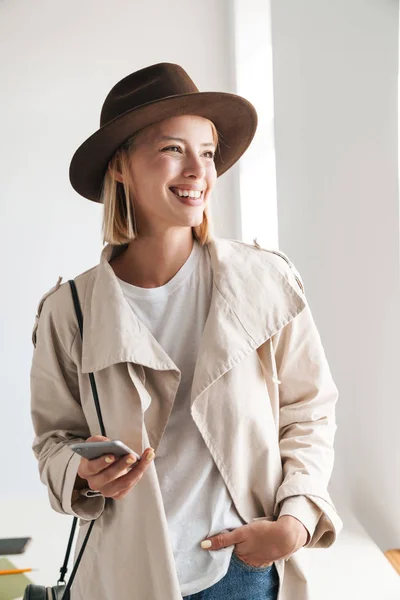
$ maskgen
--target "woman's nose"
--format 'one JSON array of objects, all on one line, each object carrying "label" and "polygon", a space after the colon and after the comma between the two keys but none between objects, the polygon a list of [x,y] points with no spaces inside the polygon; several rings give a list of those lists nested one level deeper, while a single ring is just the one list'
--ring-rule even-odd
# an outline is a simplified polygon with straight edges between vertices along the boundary
[{"label": "woman's nose", "polygon": [[182,173],[186,177],[195,177],[198,179],[204,178],[206,171],[202,161],[194,157],[188,160]]}]

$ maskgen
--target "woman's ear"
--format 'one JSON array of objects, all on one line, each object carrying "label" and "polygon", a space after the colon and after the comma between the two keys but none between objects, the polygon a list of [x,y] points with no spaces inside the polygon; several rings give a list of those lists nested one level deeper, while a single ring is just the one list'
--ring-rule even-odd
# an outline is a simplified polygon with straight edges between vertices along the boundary
[{"label": "woman's ear", "polygon": [[123,177],[121,173],[115,168],[113,168],[110,164],[108,167],[108,171],[112,178],[119,182],[123,183]]}]

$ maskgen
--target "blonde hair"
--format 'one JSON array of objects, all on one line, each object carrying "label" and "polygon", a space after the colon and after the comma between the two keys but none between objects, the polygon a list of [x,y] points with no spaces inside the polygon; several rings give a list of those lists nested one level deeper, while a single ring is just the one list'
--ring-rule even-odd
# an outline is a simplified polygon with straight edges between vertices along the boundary
[{"label": "blonde hair", "polygon": [[[109,243],[113,245],[121,245],[129,243],[138,237],[134,208],[134,202],[129,189],[130,173],[129,160],[132,147],[137,134],[135,134],[119,147],[109,162],[104,178],[100,201],[104,204],[103,223],[103,237],[104,243]],[[211,218],[208,206],[204,209],[202,224],[192,228],[193,237],[203,246],[212,240],[211,226]],[[212,127],[214,142],[217,148],[220,139],[214,123],[210,122]],[[112,173],[121,172],[123,183],[119,182]]]}]

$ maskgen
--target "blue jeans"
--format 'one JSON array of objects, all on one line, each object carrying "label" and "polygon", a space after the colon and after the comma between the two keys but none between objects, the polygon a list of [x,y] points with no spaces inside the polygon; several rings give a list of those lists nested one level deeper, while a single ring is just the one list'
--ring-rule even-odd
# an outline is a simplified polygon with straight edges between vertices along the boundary
[{"label": "blue jeans", "polygon": [[274,564],[269,567],[253,567],[245,563],[234,554],[232,555],[229,568],[225,576],[215,584],[208,588],[197,593],[183,597],[183,600],[277,600],[279,587],[279,578]]}]

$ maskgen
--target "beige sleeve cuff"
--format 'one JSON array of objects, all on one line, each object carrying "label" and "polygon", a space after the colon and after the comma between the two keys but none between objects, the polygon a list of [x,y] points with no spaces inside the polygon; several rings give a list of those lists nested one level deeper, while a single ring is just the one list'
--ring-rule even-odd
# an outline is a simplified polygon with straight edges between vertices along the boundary
[{"label": "beige sleeve cuff", "polygon": [[289,515],[294,517],[302,523],[307,530],[309,535],[306,544],[307,545],[313,536],[317,525],[322,513],[322,512],[308,497],[299,495],[287,498],[282,504],[279,516],[280,517],[284,515]]},{"label": "beige sleeve cuff", "polygon": [[88,488],[82,489],[78,498],[72,504],[72,495],[79,465],[80,461],[80,456],[70,451],[72,455],[70,459],[66,470],[62,498],[62,509],[67,513],[85,520],[90,520],[98,518],[103,512],[105,505],[105,498],[98,492],[94,492]]}]

